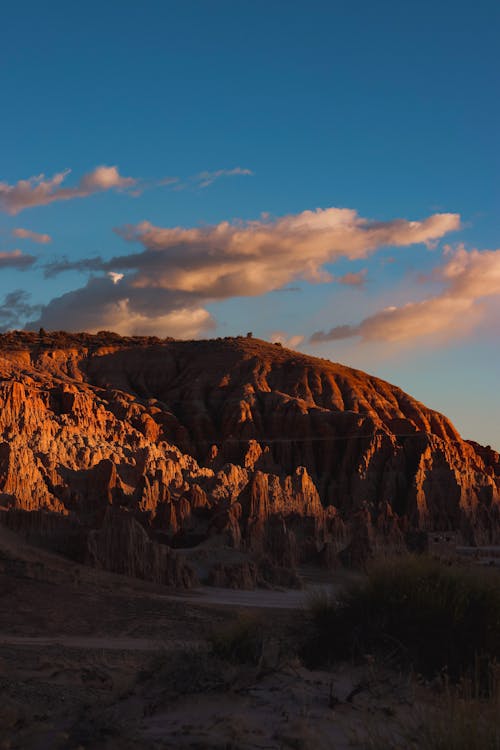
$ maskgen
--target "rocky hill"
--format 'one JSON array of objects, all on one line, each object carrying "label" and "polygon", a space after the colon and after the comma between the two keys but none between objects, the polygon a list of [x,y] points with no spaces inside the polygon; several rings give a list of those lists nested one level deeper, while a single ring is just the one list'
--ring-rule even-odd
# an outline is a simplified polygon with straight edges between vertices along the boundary
[{"label": "rocky hill", "polygon": [[[195,576],[184,560],[191,555],[210,582],[243,585],[271,582],[290,583],[290,570],[296,563],[357,564],[379,549],[399,549],[423,544],[427,530],[458,530],[466,543],[500,542],[500,455],[493,450],[463,440],[448,420],[388,383],[356,370],[251,338],[183,341],[120,337],[107,331],[96,334],[36,333],[18,332],[0,335],[0,520],[36,543],[93,565],[161,582],[190,586]],[[219,550],[232,550],[232,556],[218,557]]]}]

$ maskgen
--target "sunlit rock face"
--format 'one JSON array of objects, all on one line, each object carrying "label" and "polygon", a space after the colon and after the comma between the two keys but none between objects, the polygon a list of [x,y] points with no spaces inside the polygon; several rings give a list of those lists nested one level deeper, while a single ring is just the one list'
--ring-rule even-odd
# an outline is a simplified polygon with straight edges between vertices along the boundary
[{"label": "sunlit rock face", "polygon": [[448,419],[420,404],[395,386],[359,371],[250,338],[184,342],[146,338],[121,338],[113,334],[43,334],[11,333],[0,337],[0,519],[40,543],[99,566],[181,586],[195,580],[169,548],[230,548],[247,553],[281,571],[307,561],[330,566],[342,561],[357,565],[376,551],[405,549],[419,531],[456,528],[466,543],[495,543],[500,541],[500,458],[497,452],[463,440]]}]

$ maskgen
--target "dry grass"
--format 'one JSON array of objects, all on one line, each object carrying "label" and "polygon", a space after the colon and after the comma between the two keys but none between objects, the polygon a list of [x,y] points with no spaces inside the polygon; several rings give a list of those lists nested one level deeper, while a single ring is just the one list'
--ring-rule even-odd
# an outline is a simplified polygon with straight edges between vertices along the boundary
[{"label": "dry grass", "polygon": [[368,653],[384,654],[430,679],[445,668],[453,681],[465,676],[472,677],[479,671],[483,692],[488,685],[487,665],[500,657],[500,578],[495,571],[447,565],[423,556],[378,563],[369,570],[366,582],[346,590],[335,599],[319,595],[310,604],[312,628],[304,648],[305,661],[316,666],[346,658],[358,659]]},{"label": "dry grass", "polygon": [[[485,699],[478,696],[481,691],[481,684],[468,681],[454,687],[446,686],[442,695],[433,706],[421,707],[413,711],[404,725],[396,725],[389,733],[379,729],[374,731],[360,743],[364,750],[500,750],[500,699],[497,685],[496,692]],[[495,679],[497,683],[498,671],[494,665]]]},{"label": "dry grass", "polygon": [[240,613],[236,620],[213,631],[209,636],[209,641],[213,654],[220,659],[235,664],[246,664],[257,665],[261,659],[263,654],[265,630],[261,618],[251,614]]}]

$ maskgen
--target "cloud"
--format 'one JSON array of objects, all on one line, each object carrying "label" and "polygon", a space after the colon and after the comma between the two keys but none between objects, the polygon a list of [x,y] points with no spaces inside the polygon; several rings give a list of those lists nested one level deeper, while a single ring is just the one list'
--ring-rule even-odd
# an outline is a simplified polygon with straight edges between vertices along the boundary
[{"label": "cloud", "polygon": [[125,189],[136,184],[137,180],[129,177],[121,177],[116,166],[99,166],[89,173],[83,176],[79,184],[79,189],[85,196],[91,193],[113,189]]},{"label": "cloud", "polygon": [[[201,172],[182,183],[177,176],[168,176],[157,180],[147,181],[120,175],[117,167],[101,165],[83,176],[75,187],[64,187],[63,184],[72,170],[68,169],[48,177],[42,174],[11,184],[0,181],[0,210],[12,215],[17,214],[30,207],[46,205],[58,201],[86,197],[97,193],[111,190],[126,191],[130,196],[138,197],[146,190],[157,187],[169,187],[174,190],[183,190],[190,184],[198,188],[206,188],[222,177],[243,176],[253,175],[252,170],[239,167]],[[28,235],[15,235],[27,239]],[[34,232],[30,239],[36,241]]]},{"label": "cloud", "polygon": [[52,240],[51,236],[47,234],[43,234],[35,232],[21,228],[16,228],[12,230],[12,236],[21,239],[27,239],[40,244],[49,244]]},{"label": "cloud", "polygon": [[[483,314],[481,300],[494,296],[500,296],[500,249],[480,251],[476,250],[467,251],[461,246],[445,264],[435,269],[432,275],[433,279],[444,284],[444,290],[439,294],[417,302],[411,302],[399,307],[388,307],[366,318],[357,325],[343,325],[334,327],[328,331],[316,331],[310,338],[310,343],[319,343],[344,339],[357,336],[366,341],[379,340],[393,342],[412,340],[419,337],[439,334],[447,338],[468,332],[481,321]],[[448,248],[446,258],[451,256]]]},{"label": "cloud", "polygon": [[300,345],[304,339],[304,335],[294,335],[288,336],[285,332],[281,331],[275,331],[270,334],[270,337],[269,337],[272,342],[278,342],[287,348],[294,349]]},{"label": "cloud", "polygon": [[147,190],[148,190],[160,187],[169,187],[173,189],[179,189],[180,179],[174,176],[169,176],[156,180],[135,180],[135,187],[130,187],[127,191],[128,195],[135,197],[139,197]]},{"label": "cloud", "polygon": [[[82,258],[84,259],[74,261],[69,259],[65,256],[62,257],[54,261],[44,264],[44,274],[46,278],[50,278],[67,271],[73,271],[88,272],[105,270],[103,267],[103,261],[100,257],[96,256],[92,258]],[[109,270],[108,274],[112,272]]]},{"label": "cloud", "polygon": [[359,327],[355,327],[350,325],[341,325],[332,328],[328,331],[318,331],[312,334],[309,339],[311,343],[324,343],[324,342],[340,340],[355,336]]},{"label": "cloud", "polygon": [[21,250],[17,249],[9,252],[0,252],[0,269],[12,268],[19,270],[25,270],[31,267],[36,261],[38,257],[27,254],[24,254]]},{"label": "cloud", "polygon": [[[396,220],[382,223],[368,221],[349,209],[327,208],[283,217],[273,221],[223,222],[214,226],[193,229],[156,227],[147,222],[117,230],[127,241],[139,241],[144,247],[142,252],[116,257],[101,265],[101,270],[134,271],[133,285],[138,286],[149,285],[192,292],[212,299],[221,299],[233,296],[254,296],[282,287],[290,281],[301,279],[314,283],[331,281],[333,277],[323,266],[342,257],[354,260],[366,257],[383,245],[405,246],[439,238],[461,225],[457,214],[437,214],[420,221]],[[91,267],[95,269],[95,259],[91,259]]]},{"label": "cloud", "polygon": [[75,187],[61,187],[64,181],[71,171],[67,170],[57,173],[51,178],[47,178],[43,174],[19,181],[13,185],[0,181],[0,209],[9,214],[15,215],[27,208],[49,204],[56,201],[84,197],[100,192],[111,190],[126,190],[137,184],[137,179],[121,176],[116,166],[99,166],[89,173],[83,176]]},{"label": "cloud", "polygon": [[197,183],[199,188],[206,188],[222,177],[241,176],[253,176],[254,174],[252,170],[239,167],[229,169],[221,169],[213,171],[203,171],[191,178],[191,180]]},{"label": "cloud", "polygon": [[358,272],[354,273],[353,272],[347,273],[337,279],[338,283],[348,286],[359,287],[363,287],[366,285],[367,275],[367,269],[363,269]]},{"label": "cloud", "polygon": [[177,294],[168,290],[130,287],[126,279],[119,274],[90,279],[84,287],[67,293],[54,299],[41,309],[39,317],[29,323],[27,327],[35,330],[41,326],[49,330],[63,329],[74,331],[85,330],[93,333],[103,329],[113,330],[123,335],[151,334],[184,338],[193,338],[202,331],[208,331],[214,327],[214,322],[210,314],[193,300],[190,295]]},{"label": "cloud", "polygon": [[19,327],[21,321],[37,313],[40,309],[40,305],[31,305],[29,302],[29,294],[23,290],[16,290],[6,295],[2,303],[0,303],[0,331],[4,332],[13,328]]},{"label": "cloud", "polygon": [[[154,321],[179,310],[193,310],[189,330],[196,321],[201,330],[212,321],[209,314],[202,315],[203,305],[213,301],[242,296],[258,296],[281,288],[292,281],[302,279],[313,283],[328,282],[335,279],[324,266],[342,257],[354,260],[367,257],[383,244],[405,246],[440,238],[461,225],[457,214],[437,214],[420,221],[397,220],[386,222],[371,222],[349,209],[328,208],[272,219],[265,217],[258,221],[222,223],[200,228],[160,228],[146,222],[117,229],[118,234],[128,241],[142,243],[142,250],[106,260],[96,257],[73,261],[63,259],[44,267],[47,276],[70,270],[116,275],[105,279],[96,277],[83,289],[64,295],[65,304],[53,300],[42,313],[43,325],[48,328],[61,325],[88,329],[103,328],[105,323],[95,321],[100,316],[107,321],[118,316],[116,325],[125,326],[123,299],[127,301],[128,310],[131,316],[140,308],[140,316],[133,325],[155,326]],[[95,294],[102,288],[110,295],[110,308],[106,296]],[[75,311],[66,303],[69,298],[76,306]],[[162,319],[160,325],[163,331],[166,321]],[[122,278],[112,283],[119,273]],[[50,322],[43,318],[50,315]]]}]

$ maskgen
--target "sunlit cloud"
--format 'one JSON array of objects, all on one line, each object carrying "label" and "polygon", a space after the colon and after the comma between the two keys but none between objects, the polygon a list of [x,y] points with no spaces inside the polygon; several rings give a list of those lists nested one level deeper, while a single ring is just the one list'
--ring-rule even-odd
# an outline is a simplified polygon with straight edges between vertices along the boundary
[{"label": "sunlit cloud", "polygon": [[43,174],[19,181],[12,185],[5,182],[0,182],[0,209],[9,214],[15,215],[27,208],[46,205],[58,201],[85,197],[100,192],[112,190],[126,190],[136,185],[138,180],[120,175],[117,166],[100,166],[81,178],[77,185],[73,187],[66,187],[62,185],[72,170],[67,170],[57,173],[53,177],[47,178]]},{"label": "sunlit cloud", "polygon": [[270,334],[269,339],[270,341],[279,343],[288,348],[294,349],[300,345],[304,340],[304,335],[289,335],[282,331],[275,331]]},{"label": "sunlit cloud", "polygon": [[22,228],[16,228],[12,230],[12,236],[19,239],[25,239],[30,240],[36,243],[43,244],[49,244],[52,240],[51,235],[43,233],[39,233],[29,230]]},{"label": "sunlit cloud", "polygon": [[357,337],[364,341],[379,340],[393,342],[406,341],[425,336],[439,335],[445,338],[453,338],[469,331],[483,319],[484,311],[481,301],[489,297],[500,296],[500,250],[468,251],[461,247],[452,253],[448,247],[446,257],[450,260],[433,271],[432,279],[443,284],[444,288],[441,293],[417,302],[410,302],[401,306],[391,306],[381,310],[355,325],[338,325],[327,331],[316,331],[310,338],[310,343],[319,343]]},{"label": "sunlit cloud", "polygon": [[[355,260],[367,257],[383,245],[406,246],[442,237],[461,226],[458,214],[437,214],[420,221],[397,220],[385,222],[371,222],[350,209],[327,208],[269,220],[227,223],[199,228],[160,228],[146,222],[133,226],[126,226],[116,231],[126,240],[141,243],[145,249],[141,252],[117,257],[101,264],[101,270],[133,271],[135,286],[150,285],[192,292],[218,299],[234,296],[255,296],[281,287],[293,280],[301,279],[314,283],[329,282],[334,278],[324,266],[341,258]],[[98,271],[95,259],[91,259],[91,268]]]},{"label": "sunlit cloud", "polygon": [[[250,176],[254,174],[252,170],[239,167],[200,172],[184,182],[175,176],[169,176],[154,180],[144,180],[137,178],[121,176],[116,166],[101,165],[83,176],[75,186],[69,187],[64,185],[71,172],[69,168],[50,177],[42,174],[24,179],[12,184],[0,181],[0,210],[12,215],[17,214],[28,208],[47,205],[54,202],[86,197],[100,192],[111,191],[126,191],[129,196],[138,197],[151,188],[167,187],[175,191],[182,190],[190,185],[197,188],[207,188],[220,178],[239,176]],[[29,236],[19,234],[18,237],[27,238]],[[31,236],[34,241],[43,241]]]},{"label": "sunlit cloud", "polygon": [[62,326],[67,330],[96,332],[103,329],[113,330],[123,335],[146,334],[187,338],[192,338],[203,332],[213,329],[215,324],[210,313],[199,305],[191,295],[181,294],[162,289],[136,288],[130,286],[125,278],[107,277],[91,278],[84,287],[67,293],[54,299],[40,310],[40,317],[28,324],[29,328],[36,329],[41,326],[51,330],[58,329]]},{"label": "sunlit cloud", "polygon": [[[355,210],[328,208],[272,219],[267,217],[251,222],[226,222],[200,228],[161,228],[146,222],[120,228],[116,232],[127,241],[141,243],[142,250],[104,260],[98,256],[72,261],[64,258],[45,266],[45,275],[50,276],[70,270],[107,275],[105,279],[98,276],[90,280],[86,287],[52,301],[42,310],[41,325],[91,329],[110,325],[120,311],[117,325],[124,326],[124,309],[146,328],[154,328],[155,320],[176,314],[178,310],[191,311],[189,332],[196,322],[203,331],[213,320],[201,312],[208,303],[235,297],[264,295],[298,280],[319,284],[336,280],[325,266],[343,258],[354,260],[367,257],[383,245],[406,246],[438,239],[461,225],[457,214],[437,214],[418,221],[397,220],[385,222],[373,222],[359,216]],[[351,276],[346,283],[359,284],[364,280],[364,271]]]}]

